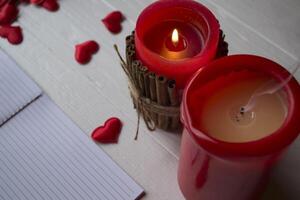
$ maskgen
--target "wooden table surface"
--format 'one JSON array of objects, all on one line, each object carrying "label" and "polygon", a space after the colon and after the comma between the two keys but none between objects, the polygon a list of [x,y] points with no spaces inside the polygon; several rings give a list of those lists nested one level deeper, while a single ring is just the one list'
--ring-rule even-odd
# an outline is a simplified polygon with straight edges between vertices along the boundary
[{"label": "wooden table surface", "polygon": [[[50,13],[42,9],[38,9],[32,6],[22,7],[18,23],[23,27],[24,41],[20,46],[12,46],[2,39],[0,41],[0,47],[9,54],[84,131],[88,135],[108,118],[114,116],[120,117],[125,124],[118,145],[99,145],[126,171],[139,183],[144,187],[147,193],[145,200],[178,200],[183,199],[177,183],[177,168],[180,146],[180,134],[172,134],[161,131],[150,133],[142,122],[139,140],[134,141],[137,118],[128,91],[125,77],[119,65],[119,61],[112,47],[115,42],[124,53],[124,37],[133,30],[138,15],[143,8],[152,2],[151,0],[60,0],[61,9],[55,13]],[[296,61],[300,50],[300,0],[250,0],[246,1],[234,0],[201,0],[201,2],[211,9],[216,15],[220,22],[230,46],[230,54],[244,53],[261,55],[270,58],[291,69]],[[271,186],[264,199],[300,199],[300,193],[300,156],[300,137],[292,146],[273,174]],[[82,66],[76,63],[74,59],[74,44],[92,39],[98,41],[102,48],[89,65]],[[100,20],[112,10],[120,10],[125,14],[127,19],[123,24],[123,31],[117,35],[110,34],[102,24]],[[300,71],[296,76],[300,81]]]}]

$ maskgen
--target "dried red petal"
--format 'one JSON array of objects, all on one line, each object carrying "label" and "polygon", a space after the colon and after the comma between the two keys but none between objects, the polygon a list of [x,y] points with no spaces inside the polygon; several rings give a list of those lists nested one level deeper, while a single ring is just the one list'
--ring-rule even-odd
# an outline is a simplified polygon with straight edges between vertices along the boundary
[{"label": "dried red petal", "polygon": [[6,25],[1,27],[0,28],[0,37],[6,38],[10,43],[16,45],[16,44],[20,44],[23,40],[23,36],[21,27],[17,26],[14,26]]},{"label": "dried red petal", "polygon": [[78,63],[83,64],[87,64],[91,59],[93,54],[95,54],[99,49],[100,48],[98,43],[94,41],[90,40],[80,44],[77,44],[75,47],[75,58]]}]

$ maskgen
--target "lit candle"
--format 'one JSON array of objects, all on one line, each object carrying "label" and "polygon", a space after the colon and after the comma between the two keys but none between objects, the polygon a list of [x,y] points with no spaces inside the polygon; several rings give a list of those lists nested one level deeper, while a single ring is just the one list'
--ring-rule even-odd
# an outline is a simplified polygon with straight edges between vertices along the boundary
[{"label": "lit candle", "polygon": [[244,108],[253,93],[260,87],[271,80],[281,84],[290,74],[281,66],[267,59],[255,56],[245,55],[237,55],[223,58],[216,61],[199,70],[188,84],[184,93],[181,113],[184,126],[178,175],[179,184],[182,191],[187,200],[208,199],[212,200],[257,199],[267,182],[270,171],[284,150],[293,142],[300,132],[300,86],[294,78],[288,82],[284,88],[272,94],[263,95],[256,98],[254,106],[245,112]]},{"label": "lit candle", "polygon": [[167,58],[172,59],[181,59],[186,57],[185,52],[187,45],[186,39],[179,35],[178,30],[175,28],[173,31],[171,36],[166,38],[165,43],[165,45],[161,45],[163,50],[162,52],[157,52],[161,55]]},{"label": "lit candle", "polygon": [[[192,58],[198,54],[201,50],[203,45],[202,39],[201,32],[193,26],[182,22],[174,21],[166,21],[162,23],[155,26],[145,35],[144,39],[144,43],[147,48],[156,53],[165,59],[174,60],[179,60],[183,59]],[[161,30],[159,34],[154,34],[156,30]]]},{"label": "lit candle", "polygon": [[219,25],[217,20],[213,14],[204,6],[194,1],[186,0],[165,0],[155,2],[142,11],[137,21],[135,33],[135,43],[137,56],[150,70],[157,74],[162,75],[175,80],[178,87],[183,88],[185,84],[192,74],[197,71],[200,67],[214,59],[216,54],[219,38]]}]

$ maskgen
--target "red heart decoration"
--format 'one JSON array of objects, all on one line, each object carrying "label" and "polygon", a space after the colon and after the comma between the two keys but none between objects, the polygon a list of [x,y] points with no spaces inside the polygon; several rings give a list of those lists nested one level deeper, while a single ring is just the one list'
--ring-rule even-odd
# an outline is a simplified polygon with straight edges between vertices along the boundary
[{"label": "red heart decoration", "polygon": [[95,54],[99,49],[100,48],[97,42],[91,40],[80,44],[77,44],[75,47],[75,59],[81,64],[87,64],[91,59],[93,54]]},{"label": "red heart decoration", "polygon": [[58,10],[59,8],[59,3],[58,5],[57,0],[44,0],[41,4],[41,6],[48,10],[49,11],[53,12]]},{"label": "red heart decoration", "polygon": [[9,1],[10,0],[0,0],[0,7],[1,7]]},{"label": "red heart decoration", "polygon": [[32,4],[36,4],[37,5],[42,3],[44,3],[42,2],[46,0],[30,0],[31,5]]},{"label": "red heart decoration", "polygon": [[55,11],[59,9],[59,7],[58,0],[0,0],[0,37],[6,38],[11,44],[18,44],[22,42],[23,40],[22,29],[18,26],[11,26],[12,23],[17,19],[19,12],[18,6],[23,3],[26,4],[34,4],[38,6],[42,7],[50,11]]},{"label": "red heart decoration", "polygon": [[23,40],[22,29],[18,26],[13,26],[8,25],[0,27],[0,37],[6,38],[11,44],[20,44]]},{"label": "red heart decoration", "polygon": [[123,14],[119,11],[115,11],[110,13],[103,19],[102,20],[103,23],[109,31],[115,34],[119,33],[122,29],[121,22],[122,22],[124,18]]},{"label": "red heart decoration", "polygon": [[0,13],[0,24],[9,24],[13,22],[17,17],[19,12],[18,8],[15,5],[8,3],[6,4],[2,7],[1,6]]},{"label": "red heart decoration", "polygon": [[119,118],[114,117],[107,120],[104,125],[97,128],[93,131],[91,137],[96,141],[102,143],[118,143],[118,139],[122,128],[122,123]]}]

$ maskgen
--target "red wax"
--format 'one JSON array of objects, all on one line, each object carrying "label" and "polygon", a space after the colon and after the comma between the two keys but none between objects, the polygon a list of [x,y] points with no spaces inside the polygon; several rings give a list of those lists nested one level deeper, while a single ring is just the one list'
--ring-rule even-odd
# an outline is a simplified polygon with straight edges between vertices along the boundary
[{"label": "red wax", "polygon": [[[197,200],[201,199],[218,200],[230,200],[234,199],[243,200],[252,200],[258,198],[268,180],[268,176],[272,168],[284,151],[296,138],[300,132],[300,126],[298,122],[300,115],[300,87],[296,79],[292,79],[284,88],[288,104],[287,115],[283,125],[277,130],[264,138],[248,142],[227,142],[216,139],[205,132],[200,122],[199,115],[203,105],[203,99],[210,96],[212,89],[222,88],[224,84],[228,84],[229,78],[238,72],[263,74],[280,82],[284,81],[290,74],[284,68],[270,60],[261,57],[246,55],[237,55],[223,58],[209,64],[197,72],[188,84],[184,92],[181,110],[181,118],[184,126],[178,174],[178,179],[180,187],[187,200]],[[218,80],[218,84],[208,84],[216,80]]]},{"label": "red wax", "polygon": [[[204,65],[214,59],[216,52],[219,39],[219,25],[217,20],[213,14],[204,6],[194,1],[186,0],[162,0],[154,3],[147,7],[140,15],[137,21],[135,33],[135,41],[137,56],[151,71],[175,80],[179,88],[183,88],[191,75]],[[171,39],[172,33],[177,28],[179,35],[179,40],[176,45]]]}]

